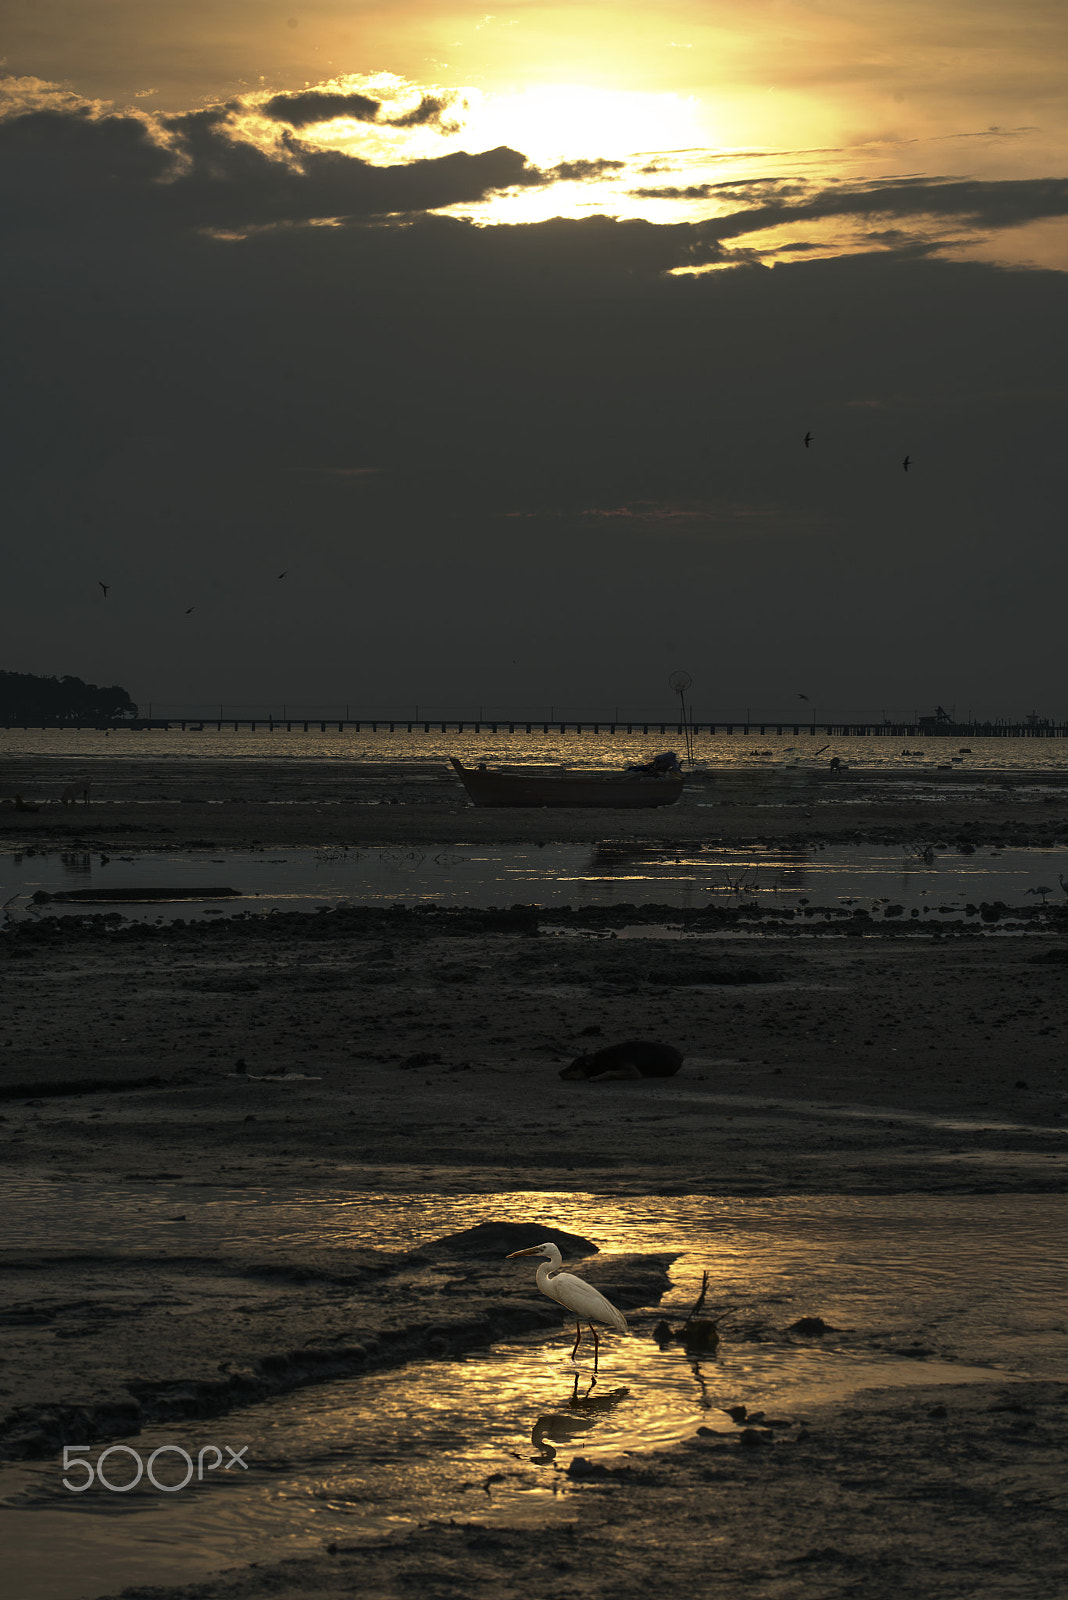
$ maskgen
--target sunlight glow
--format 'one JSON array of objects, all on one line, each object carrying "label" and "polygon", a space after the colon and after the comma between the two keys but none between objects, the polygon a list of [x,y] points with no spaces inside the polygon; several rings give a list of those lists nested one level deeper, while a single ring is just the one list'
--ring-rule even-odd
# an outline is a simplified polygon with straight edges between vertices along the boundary
[{"label": "sunlight glow", "polygon": [[708,111],[696,97],[599,88],[573,83],[537,85],[514,94],[486,95],[473,110],[464,128],[464,138],[486,149],[503,143],[522,151],[532,161],[542,167],[573,159],[619,158],[636,150],[672,148],[714,141],[716,134],[710,123]]}]

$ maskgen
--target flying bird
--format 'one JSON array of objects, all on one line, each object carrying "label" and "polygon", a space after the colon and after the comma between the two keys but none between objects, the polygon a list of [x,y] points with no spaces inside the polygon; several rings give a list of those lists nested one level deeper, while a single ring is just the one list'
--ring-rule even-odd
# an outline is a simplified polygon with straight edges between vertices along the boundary
[{"label": "flying bird", "polygon": [[600,1321],[624,1334],[630,1333],[624,1315],[595,1288],[572,1274],[561,1272],[562,1256],[555,1243],[548,1242],[511,1253],[507,1259],[528,1256],[546,1257],[538,1267],[536,1275],[537,1288],[573,1313],[576,1318],[576,1337],[570,1358],[574,1361],[581,1340],[583,1320],[589,1326],[594,1342],[594,1372],[597,1368],[599,1344],[593,1321]]},{"label": "flying bird", "polygon": [[908,471],[911,463],[911,456],[907,454],[902,463],[903,470]]},{"label": "flying bird", "polygon": [[805,701],[809,701],[810,697],[806,694],[802,692],[798,692],[798,697]]},{"label": "flying bird", "polygon": [[98,580],[98,585],[102,588],[105,599],[107,596],[109,591],[110,585],[105,584],[102,580]]},{"label": "flying bird", "polygon": [[810,447],[811,442],[813,438],[811,431],[807,431],[804,437],[804,444],[806,449]]},{"label": "flying bird", "polygon": [[187,608],[184,614],[187,615],[191,614],[195,607],[191,606],[192,607]]},{"label": "flying bird", "polygon": [[277,577],[279,580],[283,579],[287,576],[288,568],[286,570],[278,574]]}]

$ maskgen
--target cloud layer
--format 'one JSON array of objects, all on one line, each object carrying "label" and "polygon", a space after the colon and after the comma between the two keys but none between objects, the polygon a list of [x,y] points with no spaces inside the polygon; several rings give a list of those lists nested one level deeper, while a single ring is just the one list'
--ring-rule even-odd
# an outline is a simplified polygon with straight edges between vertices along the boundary
[{"label": "cloud layer", "polygon": [[[384,166],[301,142],[293,118],[317,109],[290,95],[272,143],[254,143],[231,106],[160,117],[41,102],[0,120],[0,185],[7,230],[4,300],[13,308],[3,403],[10,557],[2,621],[10,671],[65,672],[126,685],[137,699],[285,690],[304,699],[419,692],[434,680],[445,698],[499,679],[500,694],[634,693],[681,662],[725,695],[846,679],[863,695],[980,702],[991,713],[1060,679],[1054,632],[1032,626],[1033,591],[1065,587],[1061,495],[1065,385],[1059,356],[1068,278],[925,257],[916,247],[916,218],[974,230],[1014,228],[1065,213],[1065,181],[900,180],[814,187],[791,178],[719,186],[720,214],[667,224],[597,215],[482,227],[435,210],[508,187],[580,183],[606,166],[596,155],[542,173],[511,148]],[[739,265],[733,241],[841,217],[884,236],[878,252],[783,266]],[[522,683],[503,661],[529,663]],[[98,583],[114,585],[102,614]]]}]

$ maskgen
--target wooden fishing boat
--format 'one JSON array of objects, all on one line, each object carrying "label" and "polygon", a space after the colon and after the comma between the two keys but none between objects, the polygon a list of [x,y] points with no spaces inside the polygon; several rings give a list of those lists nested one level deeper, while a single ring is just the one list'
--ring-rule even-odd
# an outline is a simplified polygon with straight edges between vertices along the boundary
[{"label": "wooden fishing boat", "polygon": [[684,776],[679,770],[658,773],[650,771],[622,771],[617,774],[575,773],[555,768],[531,768],[507,771],[489,769],[481,762],[477,768],[467,768],[456,758],[449,759],[475,807],[525,806],[630,808],[663,806],[675,803],[683,792]]}]

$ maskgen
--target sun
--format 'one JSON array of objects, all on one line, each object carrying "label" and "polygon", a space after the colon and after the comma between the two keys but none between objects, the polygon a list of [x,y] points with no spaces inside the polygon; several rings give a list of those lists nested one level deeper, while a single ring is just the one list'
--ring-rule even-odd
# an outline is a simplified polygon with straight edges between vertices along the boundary
[{"label": "sun", "polygon": [[706,109],[696,97],[669,93],[650,93],[621,89],[595,88],[573,83],[553,83],[528,87],[515,93],[485,94],[473,108],[464,128],[464,139],[487,149],[503,144],[522,151],[534,164],[547,167],[572,158],[615,159],[638,152],[674,149],[710,141],[714,136]]}]

